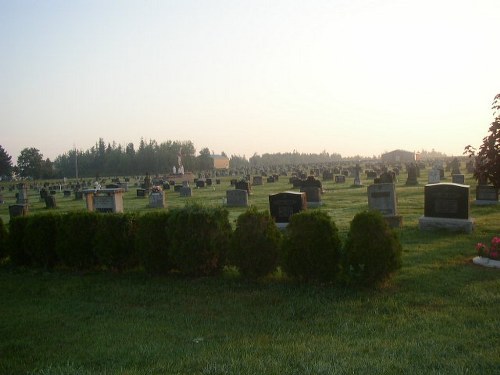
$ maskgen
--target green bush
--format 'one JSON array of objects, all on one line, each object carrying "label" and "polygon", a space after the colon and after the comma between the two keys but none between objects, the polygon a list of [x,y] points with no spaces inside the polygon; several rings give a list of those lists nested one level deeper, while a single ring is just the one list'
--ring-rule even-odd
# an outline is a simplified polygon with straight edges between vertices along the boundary
[{"label": "green bush", "polygon": [[177,269],[183,274],[189,276],[201,276],[218,274],[224,266],[232,230],[228,218],[228,210],[221,208],[207,208],[197,205],[192,205],[184,208],[171,211],[168,223],[169,232],[169,255]]},{"label": "green bush", "polygon": [[31,259],[30,255],[26,252],[24,244],[24,238],[28,221],[28,216],[18,216],[10,219],[9,226],[9,234],[7,238],[7,253],[10,258],[11,262],[16,266],[27,266],[31,265]]},{"label": "green bush", "polygon": [[166,274],[174,267],[168,254],[169,241],[167,232],[168,228],[169,213],[165,211],[158,211],[145,214],[137,218],[137,230],[135,240],[136,251],[140,260],[146,271],[151,274]]},{"label": "green bush", "polygon": [[92,212],[82,211],[78,212],[71,212],[61,217],[58,227],[56,246],[56,251],[63,264],[68,267],[82,271],[90,269],[96,265],[97,261],[94,249],[95,235],[98,223],[98,214]]},{"label": "green bush", "polygon": [[46,269],[52,269],[58,262],[58,257],[55,249],[56,243],[57,227],[60,216],[56,214],[44,214],[42,215],[38,215],[28,216],[28,221],[25,229],[24,238],[24,247],[26,252],[30,257],[32,264],[36,267],[42,267]]},{"label": "green bush", "polygon": [[283,244],[283,265],[284,269],[289,276],[301,280],[334,281],[339,273],[340,267],[341,242],[338,234],[338,230],[335,224],[325,212],[314,210],[309,211],[305,211],[292,215],[290,222],[286,229]]},{"label": "green bush", "polygon": [[381,214],[377,211],[367,211],[356,214],[351,223],[345,248],[346,259],[351,279],[356,283],[367,285],[372,285],[385,279],[394,271],[401,267],[401,257],[402,247],[396,234],[388,225]]},{"label": "green bush", "polygon": [[105,214],[98,214],[98,223],[95,235],[95,242],[94,247],[96,256],[99,264],[113,270],[122,271],[133,268],[139,264],[135,252],[134,240],[136,225],[136,214],[110,213]]},{"label": "green bush", "polygon": [[7,254],[6,245],[7,247],[7,236],[8,234],[2,219],[0,217],[0,259],[4,258]]},{"label": "green bush", "polygon": [[258,212],[256,208],[251,208],[237,218],[237,225],[230,242],[229,260],[233,265],[237,266],[241,274],[246,277],[255,278],[264,276],[274,271],[277,267],[281,240],[281,234],[268,211]]}]

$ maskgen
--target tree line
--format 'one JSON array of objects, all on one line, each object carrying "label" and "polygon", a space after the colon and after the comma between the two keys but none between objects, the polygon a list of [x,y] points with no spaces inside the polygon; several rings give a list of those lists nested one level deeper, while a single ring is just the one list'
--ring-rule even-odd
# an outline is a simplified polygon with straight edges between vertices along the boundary
[{"label": "tree line", "polygon": [[[18,157],[17,165],[13,165],[11,156],[0,146],[0,176],[8,177],[13,174],[23,177],[29,177],[35,179],[44,179],[70,177],[121,176],[125,175],[166,174],[173,172],[173,166],[178,167],[180,160],[186,171],[194,171],[199,172],[212,170],[214,166],[211,151],[206,147],[201,149],[197,156],[194,144],[190,141],[167,141],[159,143],[155,140],[141,140],[137,149],[132,142],[124,146],[114,142],[106,143],[102,137],[94,145],[85,151],[74,149],[70,150],[56,157],[54,161],[44,157],[40,150],[32,147],[23,148]],[[230,155],[229,160],[229,169],[236,170],[281,165],[296,165],[316,163],[325,163],[342,159],[340,154],[329,154],[325,151],[319,154],[306,154],[295,151],[290,153],[266,153],[262,155],[255,154],[249,159],[240,155]],[[222,156],[228,156],[222,151]]]}]

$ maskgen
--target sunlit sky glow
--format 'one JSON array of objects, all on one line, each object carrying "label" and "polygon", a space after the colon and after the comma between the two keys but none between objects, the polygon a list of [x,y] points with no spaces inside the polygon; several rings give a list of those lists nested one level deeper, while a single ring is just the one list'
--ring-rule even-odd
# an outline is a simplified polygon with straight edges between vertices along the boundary
[{"label": "sunlit sky glow", "polygon": [[141,137],[159,142],[170,140],[191,140],[198,151],[207,146],[213,152],[249,156],[270,152],[339,153],[343,156],[377,155],[394,149],[440,151],[450,155],[460,155],[467,144],[479,146],[492,120],[491,102],[500,89],[500,1],[496,0],[372,0],[272,0],[82,1],[76,0],[48,1],[0,0],[0,144],[15,160],[24,147],[35,147],[50,160],[74,147],[87,151],[101,136],[106,142],[133,143],[137,148]]}]

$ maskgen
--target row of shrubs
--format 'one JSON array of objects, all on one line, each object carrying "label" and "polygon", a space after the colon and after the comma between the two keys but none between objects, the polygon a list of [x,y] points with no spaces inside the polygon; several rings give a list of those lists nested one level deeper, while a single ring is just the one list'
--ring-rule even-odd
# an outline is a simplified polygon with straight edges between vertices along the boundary
[{"label": "row of shrubs", "polygon": [[102,268],[121,271],[143,267],[148,273],[156,275],[174,272],[189,276],[217,275],[228,265],[237,267],[243,277],[258,278],[273,273],[279,266],[291,278],[303,281],[316,280],[323,282],[341,281],[371,284],[384,280],[401,265],[401,245],[396,235],[378,212],[368,211],[357,214],[352,221],[346,242],[342,244],[335,224],[324,211],[310,210],[293,215],[288,226],[283,232],[278,229],[269,213],[251,208],[238,217],[234,232],[228,218],[228,211],[223,208],[209,208],[197,205],[192,205],[184,208],[141,214],[99,214],[87,212],[75,212],[64,214],[46,214],[12,218],[7,231],[0,219],[0,257],[8,257],[15,266],[41,267],[49,270],[55,267],[64,267],[80,271]]}]

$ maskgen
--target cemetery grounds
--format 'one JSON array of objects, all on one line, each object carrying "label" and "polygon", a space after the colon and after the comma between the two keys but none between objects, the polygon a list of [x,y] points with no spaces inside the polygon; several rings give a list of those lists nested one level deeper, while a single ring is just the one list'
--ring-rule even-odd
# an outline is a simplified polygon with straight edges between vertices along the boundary
[{"label": "cemetery grounds", "polygon": [[[241,279],[235,269],[227,269],[221,277],[190,279],[175,277],[150,277],[140,270],[121,274],[106,272],[79,274],[62,270],[51,272],[29,269],[14,269],[7,262],[0,266],[0,374],[343,374],[348,373],[371,374],[489,374],[500,373],[500,270],[480,267],[472,264],[476,242],[487,242],[500,232],[500,206],[471,206],[471,215],[475,220],[475,231],[471,234],[418,231],[418,218],[423,215],[424,187],[427,181],[427,171],[423,170],[417,186],[405,186],[405,176],[400,176],[397,186],[398,211],[403,217],[403,228],[398,230],[403,249],[403,266],[391,279],[376,288],[364,289],[337,285],[299,284],[286,279],[279,271],[263,280],[249,281]],[[364,187],[352,188],[352,177],[345,184],[324,181],[323,206],[317,209],[326,211],[335,222],[344,241],[353,215],[368,208],[366,187],[372,180],[362,179]],[[187,201],[210,205],[221,205],[230,186],[228,176],[218,185],[201,189],[193,188],[192,198],[182,198],[171,190],[167,192],[167,208],[183,207]],[[268,195],[292,189],[287,177],[280,177],[279,182],[253,186],[249,202],[262,210],[268,209]],[[149,212],[148,199],[136,197],[136,189],[132,186],[124,198],[125,212]],[[85,209],[85,203],[57,192],[57,213]],[[37,191],[30,191],[30,215],[46,212],[45,203],[39,201]],[[6,204],[0,205],[0,216],[5,223],[9,222],[8,205],[14,203],[14,192],[4,190]],[[466,184],[471,185],[470,200],[474,201],[476,184],[471,175],[466,175]],[[232,224],[245,208],[228,208]]]}]

